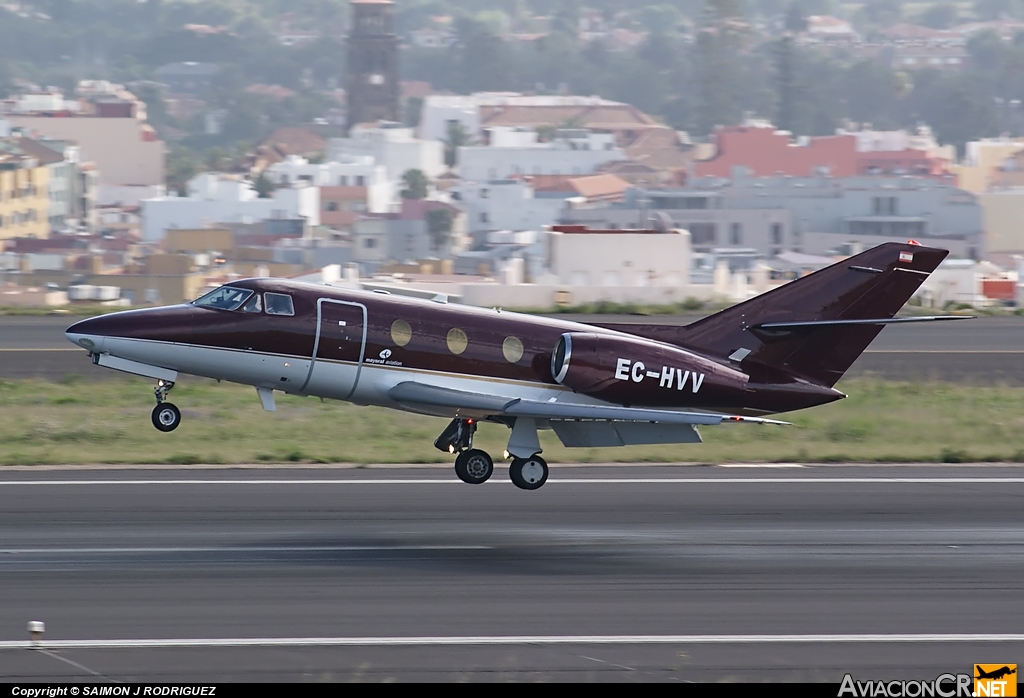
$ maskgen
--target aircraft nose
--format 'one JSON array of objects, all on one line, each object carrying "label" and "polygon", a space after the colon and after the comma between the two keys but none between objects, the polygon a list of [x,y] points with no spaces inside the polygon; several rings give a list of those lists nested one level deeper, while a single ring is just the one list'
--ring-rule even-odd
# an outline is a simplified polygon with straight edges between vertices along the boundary
[{"label": "aircraft nose", "polygon": [[102,317],[84,319],[67,328],[65,335],[72,343],[80,346],[92,352],[98,352],[102,350],[105,337]]}]

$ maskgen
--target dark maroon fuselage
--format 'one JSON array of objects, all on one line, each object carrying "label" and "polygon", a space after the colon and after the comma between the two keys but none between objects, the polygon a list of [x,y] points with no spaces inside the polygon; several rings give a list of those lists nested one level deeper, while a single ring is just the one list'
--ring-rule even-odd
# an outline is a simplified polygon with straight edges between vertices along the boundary
[{"label": "dark maroon fuselage", "polygon": [[[605,401],[632,406],[712,408],[738,414],[762,414],[794,410],[830,402],[844,396],[837,391],[779,372],[768,382],[749,382],[740,364],[723,356],[680,351],[678,345],[630,335],[621,331],[546,318],[405,297],[271,279],[247,279],[230,285],[262,292],[288,293],[294,300],[295,316],[275,316],[197,307],[189,304],[122,312],[85,320],[68,329],[69,333],[130,338],[307,359],[313,355],[318,329],[317,301],[327,299],[365,306],[367,322],[364,366],[392,367],[397,370],[474,377],[506,383],[558,385],[552,373],[552,353],[563,333],[583,333],[601,337],[615,348],[606,353],[594,352],[576,359],[604,387],[583,393]],[[622,360],[637,361],[647,356],[661,357],[685,354],[676,367],[680,372],[667,387],[656,378],[627,382],[614,379]],[[316,358],[357,362],[359,353],[323,341]],[[650,370],[667,370],[665,361],[648,359]],[[683,381],[684,371],[692,373],[692,380]],[[396,332],[396,323],[407,323]],[[687,329],[677,328],[681,338]],[[324,308],[341,307],[325,303]]]}]

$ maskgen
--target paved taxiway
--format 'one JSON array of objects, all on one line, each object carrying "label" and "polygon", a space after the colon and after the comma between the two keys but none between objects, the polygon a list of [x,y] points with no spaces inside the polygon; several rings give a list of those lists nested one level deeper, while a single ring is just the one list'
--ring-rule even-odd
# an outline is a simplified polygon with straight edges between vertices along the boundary
[{"label": "paved taxiway", "polygon": [[[893,326],[885,329],[853,366],[849,375],[872,375],[901,380],[932,380],[986,384],[1002,383],[1024,386],[1024,316],[1002,317],[985,317],[962,321]],[[92,367],[86,352],[69,344],[62,333],[75,319],[71,317],[11,317],[0,317],[0,378],[37,378],[57,379],[70,375],[81,375],[91,379],[112,378],[122,374]],[[696,316],[669,316],[653,318],[640,318],[636,316],[567,316],[581,321],[652,322],[671,324],[684,324],[696,320]]]},{"label": "paved taxiway", "polygon": [[[933,678],[943,672],[969,671],[973,662],[1017,662],[1024,653],[1024,466],[555,467],[551,481],[539,492],[519,492],[501,470],[484,486],[462,485],[447,468],[6,470],[0,473],[0,567],[4,596],[0,624],[0,681],[90,678],[155,681],[412,679],[429,680],[840,680],[846,670],[858,678]],[[59,647],[45,653],[21,648],[30,619],[46,622],[46,641],[156,640],[158,646]]]}]

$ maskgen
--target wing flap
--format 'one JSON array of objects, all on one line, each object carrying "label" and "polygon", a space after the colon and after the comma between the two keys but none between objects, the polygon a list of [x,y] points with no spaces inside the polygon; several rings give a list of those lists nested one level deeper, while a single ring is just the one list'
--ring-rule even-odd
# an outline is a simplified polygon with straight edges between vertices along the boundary
[{"label": "wing flap", "polygon": [[561,442],[568,447],[614,447],[618,446],[685,443],[700,443],[702,439],[694,424],[671,424],[640,422],[585,421],[571,420],[550,420],[550,425]]}]

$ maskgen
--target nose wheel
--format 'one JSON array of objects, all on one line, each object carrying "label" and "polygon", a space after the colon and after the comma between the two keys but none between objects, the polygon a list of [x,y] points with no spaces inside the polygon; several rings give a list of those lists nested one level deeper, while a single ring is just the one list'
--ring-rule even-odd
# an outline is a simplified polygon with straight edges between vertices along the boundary
[{"label": "nose wheel", "polygon": [[151,414],[153,425],[162,432],[171,432],[180,425],[182,419],[180,411],[174,404],[167,402],[167,395],[174,386],[174,382],[160,380],[154,389],[154,393],[157,403]]},{"label": "nose wheel", "polygon": [[525,490],[535,490],[541,488],[548,478],[548,465],[540,456],[535,455],[528,458],[514,458],[509,468],[510,479],[518,487]]}]

